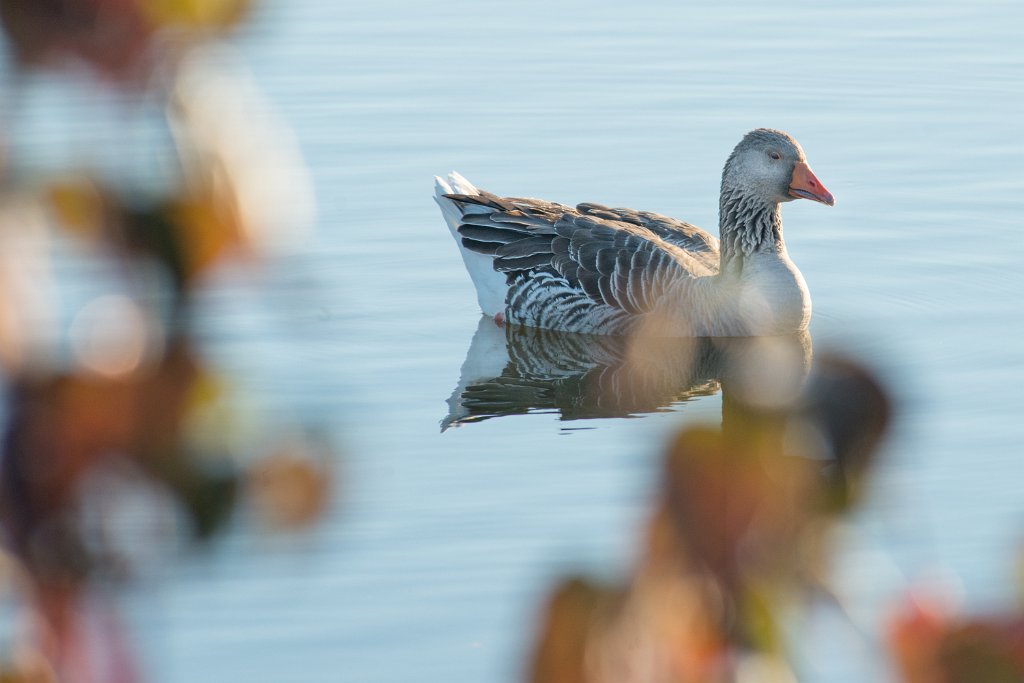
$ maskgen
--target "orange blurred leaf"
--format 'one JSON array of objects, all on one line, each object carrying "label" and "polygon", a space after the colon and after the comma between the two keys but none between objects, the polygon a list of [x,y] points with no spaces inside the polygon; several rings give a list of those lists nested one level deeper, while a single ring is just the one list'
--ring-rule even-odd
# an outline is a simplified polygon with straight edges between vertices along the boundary
[{"label": "orange blurred leaf", "polygon": [[153,23],[159,26],[182,26],[194,29],[215,30],[222,30],[236,25],[247,15],[251,8],[249,0],[151,0],[144,5],[145,11]]},{"label": "orange blurred leaf", "polygon": [[259,515],[268,526],[278,529],[295,529],[305,527],[319,519],[325,510],[329,501],[332,479],[331,473],[324,461],[316,461],[306,453],[304,444],[280,450],[257,463],[249,472],[249,489],[252,501]]}]

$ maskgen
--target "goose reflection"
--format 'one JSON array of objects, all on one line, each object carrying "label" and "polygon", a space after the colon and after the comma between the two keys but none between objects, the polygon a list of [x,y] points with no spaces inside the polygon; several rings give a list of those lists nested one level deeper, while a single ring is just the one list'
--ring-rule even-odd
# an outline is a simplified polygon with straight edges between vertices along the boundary
[{"label": "goose reflection", "polygon": [[805,331],[790,336],[750,338],[668,338],[643,334],[626,337],[586,335],[515,326],[498,327],[490,318],[481,318],[461,371],[459,383],[448,400],[449,412],[441,422],[441,430],[501,416],[539,412],[557,412],[563,420],[636,416],[673,409],[681,403],[722,391],[724,403],[737,398],[747,403],[787,405],[796,395],[809,369],[812,355],[811,337]]}]

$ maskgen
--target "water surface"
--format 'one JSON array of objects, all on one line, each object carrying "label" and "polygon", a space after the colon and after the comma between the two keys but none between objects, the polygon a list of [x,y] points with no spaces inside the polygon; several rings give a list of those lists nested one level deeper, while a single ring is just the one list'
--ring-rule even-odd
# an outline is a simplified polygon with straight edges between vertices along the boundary
[{"label": "water surface", "polygon": [[439,681],[508,682],[519,677],[538,601],[555,575],[575,569],[612,577],[628,567],[666,436],[685,423],[720,420],[721,400],[715,388],[670,400],[637,420],[602,416],[568,422],[560,409],[533,410],[439,431],[480,318],[471,284],[431,197],[431,176],[455,169],[492,192],[649,209],[715,230],[720,166],[744,132],[759,125],[785,129],[800,140],[816,173],[838,198],[834,209],[797,201],[784,207],[787,243],[812,292],[814,349],[842,347],[881,369],[902,407],[874,493],[844,536],[836,566],[842,587],[855,603],[854,624],[825,609],[813,611],[795,624],[803,681],[878,681],[886,665],[870,633],[909,579],[939,571],[959,582],[965,604],[979,609],[1001,605],[1013,595],[1012,558],[1024,534],[1024,498],[1020,497],[1024,362],[1020,220],[1024,54],[1019,45],[1024,11],[1010,1],[896,6],[881,2],[733,4],[694,9],[670,3],[412,2],[339,3],[303,0],[268,7],[240,42],[258,80],[294,128],[311,169],[320,204],[318,243],[279,264],[266,299],[221,293],[209,301],[208,324],[220,356],[271,405],[330,424],[346,450],[342,503],[312,535],[289,543],[264,540],[244,520],[214,548],[182,563],[142,602],[149,660],[160,681]]}]

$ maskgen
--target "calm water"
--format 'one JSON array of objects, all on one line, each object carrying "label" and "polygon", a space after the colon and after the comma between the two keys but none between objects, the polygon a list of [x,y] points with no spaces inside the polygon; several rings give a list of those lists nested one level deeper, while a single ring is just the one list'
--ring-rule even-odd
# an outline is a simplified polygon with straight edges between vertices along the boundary
[{"label": "calm water", "polygon": [[320,204],[318,244],[279,265],[266,299],[221,292],[209,302],[209,326],[221,356],[272,406],[332,426],[345,449],[342,505],[310,536],[285,542],[263,539],[244,519],[210,551],[184,560],[134,610],[147,635],[146,656],[159,681],[437,681],[510,682],[518,678],[538,601],[554,576],[578,569],[612,577],[628,567],[665,436],[689,421],[720,419],[721,399],[713,390],[639,419],[564,421],[552,410],[507,416],[440,432],[479,320],[473,289],[431,197],[431,176],[454,169],[493,192],[645,208],[716,228],[718,178],[725,157],[744,132],[759,125],[783,128],[800,139],[818,176],[838,198],[834,209],[799,201],[784,208],[789,248],[812,290],[814,349],[844,348],[883,370],[902,407],[874,493],[843,538],[836,566],[840,587],[856,606],[852,623],[823,608],[796,620],[803,681],[884,680],[885,663],[869,635],[910,580],[940,573],[959,586],[968,607],[998,607],[1015,595],[1012,559],[1024,540],[1020,414],[1024,411],[1024,277],[1020,211],[1024,188],[1024,50],[1020,49],[1024,12],[1015,2],[936,2],[904,9],[884,2],[757,3],[694,11],[671,3],[513,2],[332,2],[305,0],[270,7],[241,42],[256,77],[296,131],[312,172]]}]

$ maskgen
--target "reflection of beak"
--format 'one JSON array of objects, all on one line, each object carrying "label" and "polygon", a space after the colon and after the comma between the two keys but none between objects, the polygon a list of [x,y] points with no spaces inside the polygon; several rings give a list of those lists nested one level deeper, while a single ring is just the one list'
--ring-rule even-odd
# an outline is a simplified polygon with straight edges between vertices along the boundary
[{"label": "reflection of beak", "polygon": [[809,199],[833,206],[835,202],[833,195],[823,186],[805,162],[797,162],[794,168],[789,189],[789,195],[793,197]]}]

